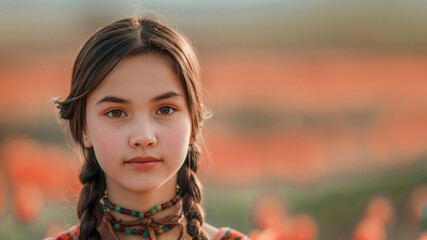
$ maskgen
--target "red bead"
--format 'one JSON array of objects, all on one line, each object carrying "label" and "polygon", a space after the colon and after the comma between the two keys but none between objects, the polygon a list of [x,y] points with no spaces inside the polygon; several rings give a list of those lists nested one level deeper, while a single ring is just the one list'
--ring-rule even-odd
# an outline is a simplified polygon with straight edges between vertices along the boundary
[{"label": "red bead", "polygon": [[122,226],[118,229],[120,229],[120,231],[124,231],[125,229],[126,228]]},{"label": "red bead", "polygon": [[167,206],[166,205],[166,204],[163,204],[161,205],[164,210]]},{"label": "red bead", "polygon": [[126,210],[125,213],[126,214],[130,215],[128,214],[130,214],[130,210]]},{"label": "red bead", "polygon": [[144,230],[139,229],[141,230],[138,230],[138,235],[142,235],[143,231]]}]

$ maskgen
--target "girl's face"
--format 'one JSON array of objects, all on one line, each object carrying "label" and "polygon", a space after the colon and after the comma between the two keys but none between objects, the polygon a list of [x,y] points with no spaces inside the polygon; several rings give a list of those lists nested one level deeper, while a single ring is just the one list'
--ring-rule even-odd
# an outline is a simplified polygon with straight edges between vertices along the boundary
[{"label": "girl's face", "polygon": [[86,127],[84,137],[84,146],[93,147],[98,161],[105,174],[107,187],[113,186],[133,191],[146,191],[158,188],[169,180],[173,180],[185,159],[190,141],[191,129],[191,121],[185,91],[170,59],[159,53],[151,52],[125,57],[87,98],[86,115]]}]

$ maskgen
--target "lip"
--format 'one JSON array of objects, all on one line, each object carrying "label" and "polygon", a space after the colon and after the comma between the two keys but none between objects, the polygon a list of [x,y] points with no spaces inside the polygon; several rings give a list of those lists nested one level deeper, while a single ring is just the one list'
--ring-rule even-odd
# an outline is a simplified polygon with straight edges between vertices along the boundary
[{"label": "lip", "polygon": [[124,162],[127,163],[140,163],[153,162],[157,162],[161,160],[159,159],[151,156],[141,157],[143,156],[139,156],[135,157]]},{"label": "lip", "polygon": [[145,157],[137,156],[139,157],[135,157],[124,162],[124,164],[140,170],[147,170],[156,167],[159,163],[160,165],[161,160],[157,158],[149,156]]}]

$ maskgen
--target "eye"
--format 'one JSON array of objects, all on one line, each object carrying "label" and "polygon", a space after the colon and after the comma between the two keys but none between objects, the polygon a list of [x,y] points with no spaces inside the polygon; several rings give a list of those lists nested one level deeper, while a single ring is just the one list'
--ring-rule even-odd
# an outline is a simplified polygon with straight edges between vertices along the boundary
[{"label": "eye", "polygon": [[106,115],[112,118],[126,117],[127,115],[126,113],[119,109],[113,109],[106,113]]},{"label": "eye", "polygon": [[159,108],[156,113],[156,114],[165,115],[169,115],[176,111],[177,110],[169,106],[164,106],[160,108]]}]

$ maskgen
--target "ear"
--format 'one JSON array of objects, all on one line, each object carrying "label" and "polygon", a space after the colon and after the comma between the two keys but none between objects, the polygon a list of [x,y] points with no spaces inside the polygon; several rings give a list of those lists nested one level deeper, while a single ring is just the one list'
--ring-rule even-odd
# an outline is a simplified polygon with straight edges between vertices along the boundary
[{"label": "ear", "polygon": [[83,143],[86,148],[91,148],[93,146],[91,137],[87,129],[87,128],[86,126],[83,130]]}]

